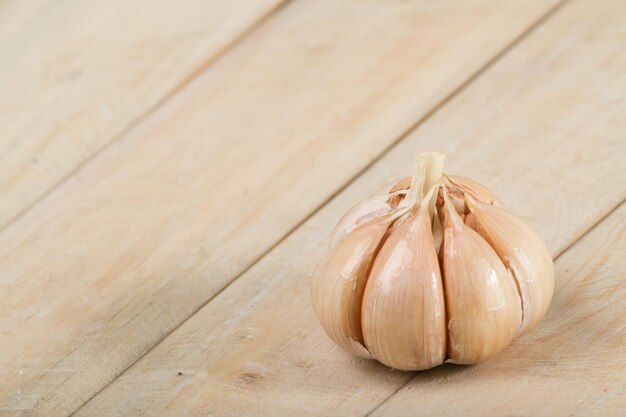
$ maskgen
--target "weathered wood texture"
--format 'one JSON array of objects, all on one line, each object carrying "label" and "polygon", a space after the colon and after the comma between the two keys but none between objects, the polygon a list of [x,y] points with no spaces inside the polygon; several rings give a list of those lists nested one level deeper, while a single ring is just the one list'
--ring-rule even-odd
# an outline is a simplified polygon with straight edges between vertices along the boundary
[{"label": "weathered wood texture", "polygon": [[[134,415],[312,415],[358,415],[368,413],[411,380],[416,374],[393,371],[374,362],[355,360],[336,348],[322,331],[309,304],[309,277],[326,247],[328,231],[350,203],[409,171],[413,154],[418,149],[440,148],[448,152],[448,173],[462,173],[485,183],[544,236],[552,253],[556,257],[624,200],[626,193],[626,173],[623,168],[625,117],[625,104],[615,92],[624,90],[625,57],[618,52],[625,33],[622,23],[626,10],[621,2],[606,2],[606,10],[599,10],[591,0],[570,3],[469,86],[273,250],[76,413],[80,416],[100,416],[125,412]],[[528,387],[523,376],[516,382],[527,397],[537,390],[571,389],[557,398],[572,399],[585,383],[574,381],[557,389],[548,373],[555,368],[555,378],[571,378],[584,367],[576,359],[597,363],[586,353],[593,338],[571,327],[588,319],[583,328],[611,344],[597,347],[594,352],[614,359],[603,367],[614,386],[596,385],[582,400],[592,409],[606,397],[611,411],[620,404],[619,384],[623,384],[623,322],[623,292],[612,294],[608,306],[603,298],[620,284],[616,275],[624,259],[623,230],[614,232],[601,247],[598,238],[624,222],[623,208],[558,263],[559,292],[547,323],[522,338],[500,359],[473,368],[445,367],[418,375],[412,390],[402,394],[399,411],[411,415],[420,413],[436,389],[429,386],[447,382],[455,396],[439,395],[430,415],[449,405],[451,410],[464,411],[452,403],[457,402],[481,409],[474,396],[495,401],[494,411],[514,413],[518,410],[501,408],[510,395],[531,414],[540,414],[547,391],[526,403],[507,376],[529,372],[536,384]],[[585,286],[567,291],[567,283],[581,279],[591,285],[588,309],[574,314],[585,298]],[[603,267],[608,271],[604,280],[584,279]],[[541,353],[547,337],[555,337],[554,348]],[[496,368],[498,381],[492,385],[487,369]],[[615,309],[609,316],[591,315],[607,307]],[[476,388],[468,377],[475,374],[479,380]],[[595,245],[588,258],[582,254]],[[582,375],[602,375],[589,370]]]},{"label": "weathered wood texture", "polygon": [[554,2],[518,0],[499,4],[477,0],[440,2],[310,1],[288,5],[153,113],[0,233],[0,407],[16,415],[66,415],[90,398],[194,312],[405,132],[418,120],[547,12]]},{"label": "weathered wood texture", "polygon": [[510,415],[547,417],[560,416],[622,416],[626,409],[626,290],[623,280],[626,266],[626,205],[622,204],[619,208],[556,261],[556,271],[559,277],[552,307],[543,324],[535,331],[512,344],[507,350],[493,360],[475,367],[444,367],[419,374],[414,380],[380,407],[372,416],[499,416]]},{"label": "weathered wood texture", "polygon": [[95,2],[76,0],[62,1],[4,1],[0,5],[0,180],[0,227],[5,226],[78,167],[184,84],[199,71],[203,69],[230,44],[283,0],[266,0],[183,2],[171,0],[145,1],[108,0]]}]

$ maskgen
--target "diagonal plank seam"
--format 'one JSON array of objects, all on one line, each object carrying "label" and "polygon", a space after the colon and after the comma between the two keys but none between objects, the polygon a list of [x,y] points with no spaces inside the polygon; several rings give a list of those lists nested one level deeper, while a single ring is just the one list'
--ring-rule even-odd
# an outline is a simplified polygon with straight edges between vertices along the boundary
[{"label": "diagonal plank seam", "polygon": [[[580,235],[576,237],[564,248],[555,255],[553,259],[555,262],[563,255],[571,249],[586,236],[592,232],[596,228],[600,225],[615,212],[621,208],[626,202],[626,198],[625,198],[605,213],[596,221],[587,228],[581,231]],[[411,383],[415,379],[412,378],[395,391],[388,396],[380,403],[365,414],[366,417],[371,415]]]},{"label": "diagonal plank seam", "polygon": [[[429,120],[441,109],[473,83],[504,57],[514,48],[529,36],[568,3],[571,0],[562,0],[555,5],[518,35],[501,50],[455,88],[394,140],[378,155],[373,158],[341,186],[291,228],[281,237],[264,251],[231,280],[197,308],[185,319],[169,331],[156,343],[140,355],[113,379],[83,402],[71,415],[73,415],[83,408],[87,403],[97,396],[120,377],[140,360],[160,344],[210,302],[217,297],[270,253],[331,201],[348,188],[359,177],[387,155],[401,142],[409,135],[423,124]],[[594,223],[588,230],[582,232],[582,236],[598,224]],[[275,9],[280,10],[284,8],[285,3]],[[570,244],[567,248],[574,244],[580,237]],[[605,215],[599,220],[601,221],[607,216]],[[615,211],[614,207],[610,212]]]},{"label": "diagonal plank seam", "polygon": [[166,91],[162,97],[131,121],[109,140],[78,164],[49,188],[27,205],[0,227],[0,233],[15,223],[33,208],[94,160],[101,154],[113,145],[121,140],[131,131],[143,121],[149,117],[173,97],[183,90],[202,74],[214,63],[220,59],[231,50],[235,48],[262,26],[273,16],[286,7],[292,0],[282,0],[265,13],[261,15],[239,34],[194,69],[169,91]]}]

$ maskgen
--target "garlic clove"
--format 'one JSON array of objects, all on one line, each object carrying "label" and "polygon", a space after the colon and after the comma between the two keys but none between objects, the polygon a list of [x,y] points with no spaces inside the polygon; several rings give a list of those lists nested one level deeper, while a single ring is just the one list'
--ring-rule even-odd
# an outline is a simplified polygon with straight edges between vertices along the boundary
[{"label": "garlic clove", "polygon": [[467,203],[470,212],[466,217],[466,223],[475,230],[491,245],[502,261],[512,273],[517,283],[522,300],[523,316],[521,332],[528,331],[538,323],[545,315],[550,305],[553,296],[555,281],[553,260],[542,239],[528,226],[516,216],[504,209],[479,202],[469,197]]},{"label": "garlic clove", "polygon": [[374,259],[391,221],[389,217],[383,217],[367,223],[356,228],[335,246],[331,249],[314,274],[312,290],[312,300],[315,311],[325,331],[333,341],[355,356],[365,358],[372,357],[364,346],[361,325],[361,310],[363,294],[368,276]]},{"label": "garlic clove", "polygon": [[452,176],[446,175],[447,182],[457,187],[462,191],[469,194],[477,200],[487,204],[492,204],[499,207],[504,207],[501,202],[491,191],[481,184],[468,178],[460,176]]},{"label": "garlic clove", "polygon": [[493,357],[507,346],[518,333],[522,317],[521,302],[514,279],[488,243],[476,232],[464,224],[444,192],[445,201],[444,232],[442,252],[442,265],[449,338],[448,353],[449,362],[460,364],[475,364]]},{"label": "garlic clove", "polygon": [[353,230],[359,226],[376,218],[384,216],[390,213],[397,207],[403,196],[399,195],[389,195],[402,190],[409,189],[411,178],[407,177],[393,182],[376,194],[359,202],[349,209],[342,217],[331,232],[330,245],[331,248],[341,241]]},{"label": "garlic clove", "polygon": [[443,363],[446,353],[445,309],[440,271],[432,234],[430,218],[428,210],[421,209],[418,213],[405,220],[385,242],[374,262],[364,293],[362,312],[362,325],[365,344],[374,358],[391,367],[402,370],[419,370],[428,369]]}]

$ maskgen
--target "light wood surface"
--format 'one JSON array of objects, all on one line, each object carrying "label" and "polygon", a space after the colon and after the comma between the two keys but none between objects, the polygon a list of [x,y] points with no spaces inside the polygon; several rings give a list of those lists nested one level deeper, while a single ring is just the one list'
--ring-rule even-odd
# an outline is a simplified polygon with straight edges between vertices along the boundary
[{"label": "light wood surface", "polygon": [[[600,7],[591,0],[502,2],[479,0],[420,2],[295,0],[280,8],[278,0],[176,4],[45,2],[0,3],[0,111],[0,208],[0,305],[0,416],[23,416],[198,415],[393,415],[487,413],[520,415],[615,414],[624,407],[624,294],[617,287],[625,253],[623,242],[624,208],[615,209],[626,198],[626,102],[626,58],[624,54],[626,4],[608,0]],[[544,237],[557,262],[558,293],[547,321],[493,361],[471,368],[447,366],[420,374],[401,372],[347,356],[326,338],[310,307],[309,277],[325,248],[330,228],[351,204],[392,179],[409,174],[415,151],[439,148],[447,153],[447,172],[466,175],[485,183]],[[506,402],[511,392],[536,394],[532,401]],[[611,332],[600,326],[603,318],[614,324]],[[563,390],[548,408],[552,390]],[[78,67],[79,77],[62,78]],[[491,394],[499,399],[481,408]],[[609,367],[593,353],[610,359]],[[611,244],[616,253],[603,256]],[[571,379],[577,373],[590,382]]]},{"label": "light wood surface", "polygon": [[[193,415],[204,413],[219,415],[362,415],[374,409],[412,379],[415,374],[394,371],[373,362],[356,360],[346,355],[325,336],[310,307],[309,280],[315,266],[326,247],[328,233],[333,224],[352,202],[392,179],[407,173],[415,149],[439,146],[447,151],[448,172],[463,173],[482,181],[544,236],[555,258],[625,199],[626,177],[622,165],[626,144],[614,134],[625,129],[624,104],[605,99],[612,87],[623,88],[624,61],[616,56],[616,46],[621,35],[621,9],[615,2],[613,12],[597,13],[591,1],[568,5],[433,116],[282,243],[81,409],[77,416],[96,416],[125,411],[137,415]],[[413,383],[422,389],[422,395],[406,394],[408,407],[389,411],[414,415],[442,380],[455,382],[448,390],[467,397],[466,403],[479,407],[481,402],[472,403],[472,397],[489,394],[500,398],[498,411],[517,412],[506,408],[506,400],[516,388],[514,382],[473,387],[471,377],[476,368],[446,367],[419,375]],[[503,375],[530,368],[535,372],[546,372],[542,362],[523,355],[539,350],[545,329],[536,331],[519,340],[506,355],[520,354],[513,369],[501,371]],[[613,339],[610,347],[613,363],[609,369],[611,380],[624,385],[618,327],[605,336]],[[570,330],[567,349],[571,358],[586,357],[585,345],[575,344],[576,330]],[[592,393],[581,399],[579,410],[592,409],[604,391],[594,384]],[[441,395],[425,416],[445,411],[454,397]],[[532,415],[543,402],[532,400],[521,415]],[[539,382],[526,390],[557,389],[547,378],[543,387]],[[616,246],[612,261],[623,259],[623,246]],[[589,324],[597,333],[605,332],[599,319]],[[623,304],[615,303],[613,321],[623,313]],[[571,256],[559,260],[560,277]],[[572,397],[582,381],[568,386]],[[608,279],[602,292],[618,284]],[[567,106],[553,105],[567,95]],[[594,78],[599,70],[605,75],[602,81]],[[620,393],[620,385],[613,384],[612,392]],[[581,259],[581,267],[596,257]],[[464,410],[456,405],[450,415]],[[592,293],[593,308],[600,308]],[[618,266],[608,266],[611,272],[619,271]],[[608,400],[613,411],[618,403]],[[545,50],[559,51],[552,56]],[[617,242],[619,234],[609,240]]]},{"label": "light wood surface", "polygon": [[[58,416],[74,410],[122,372],[260,256],[420,118],[545,13],[551,3],[518,1],[487,9],[478,0],[437,6],[408,3],[305,1],[288,5],[183,89],[0,234],[0,270],[6,290],[0,294],[3,317],[0,332],[12,338],[3,348],[0,389],[6,410]],[[413,40],[431,36],[431,42],[415,44]],[[501,36],[491,37],[490,27],[497,28]],[[479,25],[468,25],[467,14]]]},{"label": "light wood surface", "polygon": [[283,0],[249,0],[234,2],[227,0],[213,0],[206,2],[183,2],[171,0],[139,1],[110,0],[93,2],[77,0],[60,1],[18,1],[0,2],[0,194],[0,228],[8,224],[91,157],[188,82],[189,78],[202,71],[226,48],[279,4]]}]

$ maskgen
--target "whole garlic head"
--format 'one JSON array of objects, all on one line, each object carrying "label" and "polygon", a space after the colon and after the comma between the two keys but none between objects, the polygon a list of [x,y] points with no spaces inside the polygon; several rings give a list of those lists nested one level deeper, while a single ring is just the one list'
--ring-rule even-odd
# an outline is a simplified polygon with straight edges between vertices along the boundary
[{"label": "whole garlic head", "polygon": [[417,155],[414,175],[388,185],[383,192],[359,202],[342,217],[332,233],[329,250],[313,276],[312,300],[315,311],[325,331],[333,341],[355,356],[375,359],[393,368],[404,370],[425,370],[446,362],[473,364],[489,359],[507,347],[516,336],[534,327],[546,314],[554,292],[554,265],[545,244],[525,223],[505,209],[497,198],[485,187],[468,178],[443,175],[443,152],[425,152]]}]

